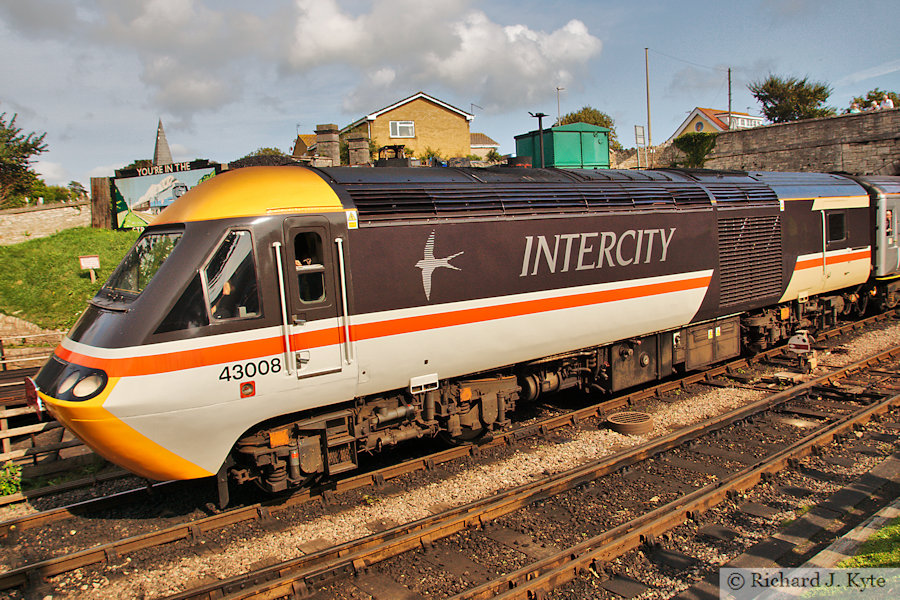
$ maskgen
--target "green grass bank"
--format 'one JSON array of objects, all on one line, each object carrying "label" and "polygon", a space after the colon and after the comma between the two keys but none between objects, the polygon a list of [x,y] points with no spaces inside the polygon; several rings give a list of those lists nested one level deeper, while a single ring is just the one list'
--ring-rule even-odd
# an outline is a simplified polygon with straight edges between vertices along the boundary
[{"label": "green grass bank", "polygon": [[[36,324],[45,329],[69,329],[76,321],[96,292],[138,237],[138,231],[116,231],[87,228],[66,229],[51,236],[8,246],[0,246],[0,313],[17,317]],[[92,284],[89,272],[80,270],[79,256],[98,254],[101,268],[96,272],[96,282]]]}]

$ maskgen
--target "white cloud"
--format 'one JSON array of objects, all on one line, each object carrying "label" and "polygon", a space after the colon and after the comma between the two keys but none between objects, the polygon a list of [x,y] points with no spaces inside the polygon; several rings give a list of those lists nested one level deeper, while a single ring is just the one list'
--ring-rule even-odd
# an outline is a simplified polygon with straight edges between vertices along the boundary
[{"label": "white cloud", "polygon": [[583,71],[589,60],[600,54],[602,42],[590,34],[583,22],[572,20],[560,29],[549,33],[533,30],[523,25],[502,26],[493,22],[483,13],[475,11],[468,14],[465,19],[454,24],[453,30],[458,42],[455,48],[447,54],[429,52],[420,73],[423,78],[448,85],[457,92],[476,95],[488,111],[529,103],[552,96],[557,85],[566,86],[572,82],[577,72]]},{"label": "white cloud", "polygon": [[[106,165],[96,166],[88,171],[88,177],[92,178],[95,177],[111,177],[115,170],[120,169],[130,163],[122,161]],[[90,182],[82,182],[87,187]]]},{"label": "white cloud", "polygon": [[34,169],[48,185],[67,185],[69,176],[66,170],[60,163],[49,161],[37,160],[34,164]]},{"label": "white cloud", "polygon": [[251,96],[262,86],[278,87],[277,74],[287,81],[327,69],[344,70],[361,82],[344,96],[343,106],[355,113],[419,90],[468,98],[492,111],[551,98],[557,85],[566,85],[585,72],[589,61],[600,54],[601,43],[579,19],[549,32],[522,24],[493,22],[484,12],[472,9],[473,0],[443,0],[435,4],[413,0],[374,0],[370,3],[341,3],[337,0],[296,0],[292,6],[274,9],[246,8],[236,2],[222,4],[201,0],[32,0],[27,3],[0,3],[0,18],[25,31],[69,43],[74,39],[100,55],[131,56],[136,62],[135,73],[147,90],[131,90],[130,98],[145,98],[145,107],[158,114],[166,114],[188,125],[199,112],[213,111]]},{"label": "white cloud", "polygon": [[840,79],[836,83],[837,86],[851,85],[865,80],[886,75],[900,71],[900,58],[899,58],[859,71],[855,72]]},{"label": "white cloud", "polygon": [[388,85],[392,100],[419,90],[435,92],[435,88],[475,99],[489,111],[519,106],[552,96],[557,85],[567,85],[586,70],[588,62],[599,55],[602,44],[581,21],[575,19],[553,32],[534,30],[523,24],[503,25],[492,21],[484,12],[469,9],[467,1],[443,2],[436,5],[407,0],[377,0],[369,13],[354,15],[344,11],[335,0],[296,0],[298,11],[293,40],[283,68],[301,73],[326,64],[340,64],[354,67],[364,74],[363,81],[344,98],[344,109],[351,112],[370,110],[388,100]]}]

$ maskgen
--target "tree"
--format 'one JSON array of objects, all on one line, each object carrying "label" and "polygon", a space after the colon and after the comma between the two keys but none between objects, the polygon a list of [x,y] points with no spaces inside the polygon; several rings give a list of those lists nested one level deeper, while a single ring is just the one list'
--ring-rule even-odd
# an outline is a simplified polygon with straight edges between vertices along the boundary
[{"label": "tree", "polygon": [[748,86],[749,91],[762,105],[762,112],[770,122],[781,123],[804,119],[836,115],[835,109],[824,105],[833,90],[826,84],[818,82],[810,82],[806,77],[799,79],[793,76],[784,78],[770,74],[765,80],[752,82]]},{"label": "tree", "polygon": [[492,148],[485,157],[487,161],[492,162],[499,162],[503,160],[503,158],[500,154],[496,149]]},{"label": "tree", "polygon": [[30,193],[35,198],[42,198],[44,204],[51,204],[65,202],[71,198],[71,194],[68,188],[62,186],[48,185],[43,180],[38,180],[32,187]]},{"label": "tree", "polygon": [[703,168],[707,155],[712,151],[716,144],[717,133],[703,132],[690,132],[681,135],[673,140],[673,144],[680,150],[686,154],[685,166],[689,168]]},{"label": "tree", "polygon": [[563,115],[553,126],[572,124],[580,122],[603,127],[610,129],[609,136],[609,141],[610,149],[620,151],[623,147],[617,138],[614,121],[609,115],[589,106],[585,106],[581,110]]},{"label": "tree", "polygon": [[257,157],[262,156],[285,156],[285,153],[278,149],[273,147],[261,147],[256,150],[241,158]]},{"label": "tree", "polygon": [[143,168],[150,168],[153,164],[152,159],[136,159],[129,164],[121,168],[122,171]]},{"label": "tree", "polygon": [[0,207],[5,208],[23,204],[25,195],[30,193],[32,186],[39,180],[31,166],[34,157],[48,149],[44,141],[46,133],[38,134],[34,132],[23,134],[21,128],[16,125],[16,114],[7,122],[5,112],[0,114]]},{"label": "tree", "polygon": [[295,159],[276,148],[268,147],[261,147],[256,150],[228,164],[233,169],[254,166],[276,166],[296,163]]},{"label": "tree", "polygon": [[[865,110],[869,108],[874,101],[880,104],[885,94],[887,94],[894,104],[894,108],[900,108],[900,97],[895,91],[887,92],[876,88],[869,91],[864,97],[860,96],[855,97],[849,102],[857,104],[860,110]],[[843,110],[844,113],[849,113],[850,111],[849,107]]]},{"label": "tree", "polygon": [[68,183],[67,187],[70,192],[72,198],[79,199],[87,196],[87,191],[81,183],[73,180]]}]

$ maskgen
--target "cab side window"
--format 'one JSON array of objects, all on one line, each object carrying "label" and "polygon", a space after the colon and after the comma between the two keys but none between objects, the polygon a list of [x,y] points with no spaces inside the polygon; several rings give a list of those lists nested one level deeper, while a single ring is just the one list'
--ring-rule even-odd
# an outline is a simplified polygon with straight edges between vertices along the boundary
[{"label": "cab side window", "polygon": [[175,331],[187,330],[209,325],[209,320],[204,305],[202,285],[199,274],[197,274],[169,313],[161,323],[155,333],[160,334]]},{"label": "cab side window", "polygon": [[323,253],[322,240],[319,234],[314,232],[303,232],[296,235],[294,239],[294,248],[295,266],[300,300],[305,304],[320,303],[326,299],[324,257]]},{"label": "cab side window", "polygon": [[208,292],[209,310],[213,322],[231,319],[258,317],[260,313],[258,286],[251,236],[249,231],[230,231],[204,269],[204,274]]}]

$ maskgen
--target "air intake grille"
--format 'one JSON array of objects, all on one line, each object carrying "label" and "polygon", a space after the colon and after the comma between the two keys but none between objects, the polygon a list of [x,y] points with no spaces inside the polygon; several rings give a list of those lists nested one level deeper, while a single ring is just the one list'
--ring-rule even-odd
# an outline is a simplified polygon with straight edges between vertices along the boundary
[{"label": "air intake grille", "polygon": [[729,306],[780,294],[782,285],[781,244],[781,223],[780,214],[769,216],[751,216],[720,219],[718,225],[720,265],[720,302],[722,306]]}]

